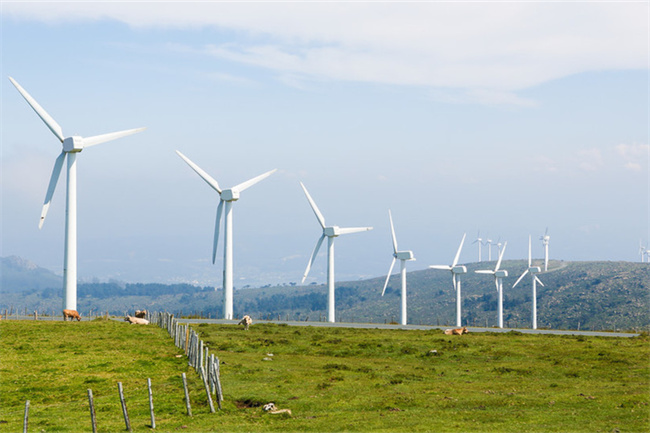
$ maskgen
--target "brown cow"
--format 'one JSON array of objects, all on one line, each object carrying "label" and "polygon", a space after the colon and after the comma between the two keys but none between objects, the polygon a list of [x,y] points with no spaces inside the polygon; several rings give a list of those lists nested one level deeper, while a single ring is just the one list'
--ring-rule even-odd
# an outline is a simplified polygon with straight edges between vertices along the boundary
[{"label": "brown cow", "polygon": [[63,320],[66,321],[69,317],[71,320],[76,319],[78,321],[82,320],[79,314],[76,310],[65,309],[61,312],[63,312]]},{"label": "brown cow", "polygon": [[135,317],[140,318],[146,318],[147,314],[147,310],[136,310],[135,313]]},{"label": "brown cow", "polygon": [[445,335],[459,335],[466,334],[469,332],[466,327],[462,327],[464,328],[450,329],[446,329],[444,332]]}]

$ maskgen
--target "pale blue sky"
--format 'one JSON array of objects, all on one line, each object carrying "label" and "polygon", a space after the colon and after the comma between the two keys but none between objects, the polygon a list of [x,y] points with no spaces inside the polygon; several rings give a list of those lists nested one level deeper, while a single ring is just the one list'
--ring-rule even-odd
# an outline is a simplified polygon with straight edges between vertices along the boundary
[{"label": "pale blue sky", "polygon": [[[534,235],[534,257],[542,257],[541,234],[549,226],[551,258],[567,260],[637,260],[639,238],[648,244],[648,104],[648,4],[643,2],[597,3],[354,3],[181,3],[1,2],[2,181],[2,256],[18,255],[60,273],[62,268],[65,176],[61,177],[44,229],[38,231],[38,221],[52,166],[61,146],[6,78],[11,75],[57,120],[66,134],[93,135],[146,125],[146,132],[82,151],[79,157],[79,277],[136,281],[190,281],[221,286],[221,245],[216,266],[210,263],[217,195],[174,154],[179,149],[227,188],[276,167],[280,171],[244,193],[234,206],[235,286],[299,281],[320,230],[297,181],[303,180],[330,225],[376,227],[372,232],[343,236],[336,241],[337,280],[384,276],[392,259],[387,210],[392,209],[400,248],[413,250],[417,259],[408,270],[450,262],[464,231],[469,236],[460,261],[476,262],[475,234],[509,241],[505,259],[525,259],[529,234]],[[307,281],[325,282],[325,259],[322,252]]]}]

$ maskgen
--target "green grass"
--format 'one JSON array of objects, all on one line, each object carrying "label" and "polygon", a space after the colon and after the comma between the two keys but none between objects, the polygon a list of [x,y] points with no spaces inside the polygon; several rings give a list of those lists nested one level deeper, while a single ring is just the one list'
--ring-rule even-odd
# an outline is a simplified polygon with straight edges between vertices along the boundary
[{"label": "green grass", "polygon": [[[249,331],[226,325],[198,325],[194,327],[220,360],[225,399],[223,411],[210,415],[201,383],[163,330],[153,326],[145,327],[105,321],[65,323],[61,322],[0,321],[0,432],[21,431],[25,399],[31,400],[30,431],[91,431],[86,390],[92,387],[100,432],[125,430],[115,383],[123,382],[133,431],[150,431],[146,379],[152,378],[157,431],[376,431],[613,432],[650,432],[650,348],[648,335],[625,339],[518,334],[475,333],[453,338],[436,331],[407,331],[293,327],[269,324],[252,326]],[[187,372],[191,384],[192,418],[186,417],[180,372]],[[293,416],[264,414],[261,405],[270,402],[293,411]]]}]

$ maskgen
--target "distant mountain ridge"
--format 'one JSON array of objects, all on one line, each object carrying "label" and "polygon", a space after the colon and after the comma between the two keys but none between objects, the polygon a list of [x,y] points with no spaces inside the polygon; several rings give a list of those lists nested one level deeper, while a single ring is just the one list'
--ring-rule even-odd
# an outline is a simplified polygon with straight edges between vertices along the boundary
[{"label": "distant mountain ridge", "polygon": [[[538,274],[545,286],[538,285],[538,326],[542,328],[565,329],[630,329],[650,331],[650,264],[631,262],[568,262],[551,260],[548,271]],[[200,314],[214,318],[222,317],[223,291],[186,284],[152,284],[79,283],[78,304],[81,314],[92,311],[108,311],[114,315],[137,309],[165,310],[179,314]],[[236,290],[234,300],[235,318],[247,314],[254,318],[305,320],[318,321],[326,316],[326,286],[322,285],[266,287]],[[30,310],[57,311],[61,307],[62,278],[23,259],[13,257],[2,259],[3,287],[6,279],[14,281],[1,291],[0,309],[15,307]],[[385,296],[380,296],[385,276],[365,280],[336,283],[336,321],[385,323],[399,320],[399,277],[396,273],[390,280]],[[408,323],[452,326],[455,321],[455,296],[449,272],[426,269],[408,273]],[[497,295],[492,277],[476,274],[474,270],[494,268],[495,262],[467,263],[468,273],[462,276],[462,319],[464,324],[479,326],[496,326]],[[507,327],[530,327],[531,305],[531,286],[529,278],[524,278],[513,290],[512,286],[527,266],[526,260],[503,261],[502,269],[507,269],[510,275],[504,279],[504,321]]]},{"label": "distant mountain ridge", "polygon": [[44,268],[40,267],[34,263],[26,259],[16,256],[9,256],[7,257],[0,257],[0,293],[16,293],[34,289],[39,290],[62,286],[62,277]]}]

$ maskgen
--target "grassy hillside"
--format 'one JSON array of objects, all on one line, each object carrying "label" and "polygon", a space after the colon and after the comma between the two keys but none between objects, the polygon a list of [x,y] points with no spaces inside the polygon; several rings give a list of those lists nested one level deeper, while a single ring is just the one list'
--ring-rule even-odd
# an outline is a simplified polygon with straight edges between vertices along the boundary
[{"label": "grassy hillside", "polygon": [[[162,329],[110,321],[68,322],[1,321],[0,349],[0,432],[20,431],[25,400],[31,400],[30,431],[90,431],[86,388],[93,388],[100,432],[125,430],[115,382],[123,381],[133,431],[150,432],[146,380],[149,376],[153,382],[157,431],[317,431],[400,431],[573,432],[650,431],[650,344],[647,336],[626,339],[489,333],[450,338],[439,331],[408,331],[325,328],[296,328],[279,325],[253,325],[249,331],[229,325],[199,325],[195,327],[220,359],[225,400],[222,412],[210,415],[205,402],[205,395],[194,373],[189,372],[194,417],[185,416],[180,373],[188,370],[186,361]],[[292,417],[265,414],[260,405],[270,402],[293,411]]]},{"label": "grassy hillside", "polygon": [[[538,326],[543,328],[601,330],[650,330],[650,266],[646,263],[614,262],[567,262],[551,261],[549,271],[539,276],[545,286],[538,286]],[[115,314],[142,308],[222,317],[222,290],[215,292],[209,289],[154,285],[80,284],[78,307],[83,315],[91,311],[109,311]],[[278,318],[298,320],[318,320],[326,316],[326,287],[320,284],[301,287],[287,286],[237,290],[234,299],[235,316],[248,314],[255,318]],[[385,297],[380,296],[385,277],[359,281],[337,283],[336,298],[337,321],[350,321],[384,323],[399,320],[399,281],[397,274],[391,279]],[[408,323],[438,325],[455,324],[455,298],[449,271],[426,270],[408,272]],[[474,270],[494,268],[495,262],[467,264],[468,273],[462,277],[463,322],[475,326],[497,326],[497,295],[492,276],[475,274]],[[527,261],[504,261],[502,268],[510,272],[504,283],[504,320],[507,328],[530,327],[531,305],[531,285],[529,277],[522,280],[516,288],[512,289],[514,283],[527,266]],[[18,294],[6,294],[0,301],[0,309],[15,307],[21,310],[46,312],[59,311],[61,305],[60,288],[49,290],[35,290]]]}]

